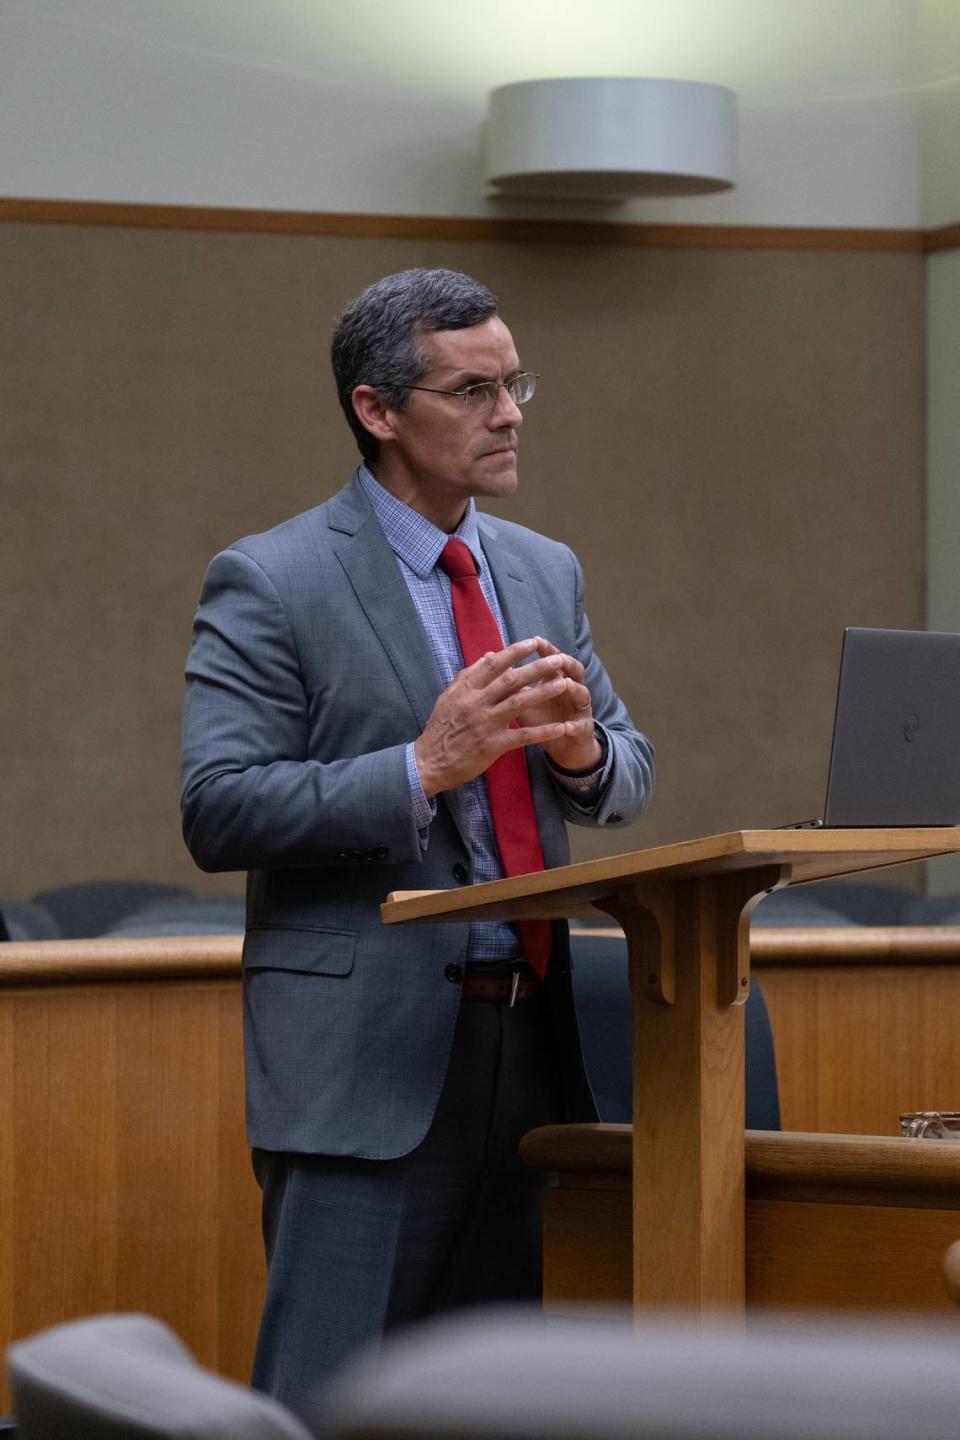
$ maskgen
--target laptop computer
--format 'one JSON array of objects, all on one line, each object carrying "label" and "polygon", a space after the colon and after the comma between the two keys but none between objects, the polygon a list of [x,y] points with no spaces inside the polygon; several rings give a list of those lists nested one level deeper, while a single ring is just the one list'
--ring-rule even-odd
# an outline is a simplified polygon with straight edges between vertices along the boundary
[{"label": "laptop computer", "polygon": [[825,807],[822,820],[803,822],[803,826],[895,828],[960,824],[960,633],[896,630],[849,627],[844,630]]}]

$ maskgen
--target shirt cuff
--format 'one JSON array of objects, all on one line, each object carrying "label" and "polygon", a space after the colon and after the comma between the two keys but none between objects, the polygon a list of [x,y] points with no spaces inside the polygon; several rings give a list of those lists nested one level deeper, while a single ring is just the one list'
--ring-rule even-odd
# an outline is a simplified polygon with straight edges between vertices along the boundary
[{"label": "shirt cuff", "polygon": [[609,780],[613,762],[613,748],[606,730],[600,723],[595,721],[594,726],[595,735],[603,750],[601,760],[595,769],[584,774],[572,774],[565,772],[551,761],[549,755],[544,755],[554,783],[565,791],[573,803],[587,815],[598,806]]},{"label": "shirt cuff", "polygon": [[436,801],[428,799],[423,791],[416,764],[414,748],[414,743],[410,742],[406,748],[406,765],[416,828],[421,831],[428,828],[436,814]]}]

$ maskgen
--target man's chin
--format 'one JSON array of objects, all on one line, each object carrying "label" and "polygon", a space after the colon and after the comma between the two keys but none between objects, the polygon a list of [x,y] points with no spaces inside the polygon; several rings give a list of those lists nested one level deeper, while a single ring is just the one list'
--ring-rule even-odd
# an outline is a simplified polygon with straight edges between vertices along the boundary
[{"label": "man's chin", "polygon": [[476,486],[474,493],[478,495],[484,495],[489,497],[506,496],[514,493],[518,486],[518,476],[515,463],[512,467],[504,467],[498,471],[488,471],[481,477]]},{"label": "man's chin", "polygon": [[489,485],[497,493],[511,493],[517,484],[517,452],[513,449],[489,452],[481,457],[477,469],[485,489]]}]

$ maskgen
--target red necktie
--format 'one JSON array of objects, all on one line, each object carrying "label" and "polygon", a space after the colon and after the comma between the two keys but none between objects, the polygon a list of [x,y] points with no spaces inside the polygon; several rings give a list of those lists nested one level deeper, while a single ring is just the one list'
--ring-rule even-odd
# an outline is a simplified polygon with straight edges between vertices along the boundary
[{"label": "red necktie", "polygon": [[[505,876],[524,874],[545,869],[524,751],[516,748],[500,755],[484,773],[492,824]],[[487,653],[502,650],[504,643],[494,616],[480,586],[475,561],[467,545],[453,537],[448,540],[438,562],[451,579],[452,610],[464,665],[469,667]],[[524,958],[542,979],[550,955],[551,929],[548,921],[526,920],[516,924]]]}]

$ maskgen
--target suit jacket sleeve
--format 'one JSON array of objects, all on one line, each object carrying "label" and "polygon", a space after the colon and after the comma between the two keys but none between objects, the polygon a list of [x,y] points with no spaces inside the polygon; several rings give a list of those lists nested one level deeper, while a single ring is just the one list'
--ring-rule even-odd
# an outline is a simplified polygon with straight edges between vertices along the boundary
[{"label": "suit jacket sleeve", "polygon": [[182,752],[182,813],[184,837],[196,863],[204,870],[311,867],[367,860],[390,864],[420,860],[422,844],[414,822],[403,744],[343,758],[319,759],[311,755],[311,736],[316,727],[301,674],[294,631],[274,583],[255,559],[236,548],[216,556],[207,573],[194,626],[194,640],[187,663]]},{"label": "suit jacket sleeve", "polygon": [[652,799],[654,784],[654,749],[649,740],[635,727],[625,706],[615,691],[608,675],[594,649],[591,630],[584,603],[584,586],[582,570],[575,556],[568,551],[574,569],[575,655],[585,667],[584,681],[590,692],[594,718],[603,726],[613,753],[612,764],[605,786],[595,805],[585,810],[573,795],[554,779],[554,791],[562,813],[569,822],[585,826],[630,824]]}]

